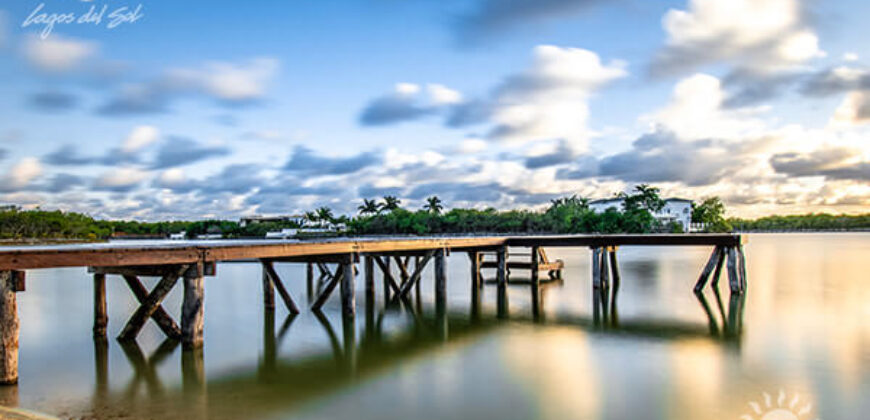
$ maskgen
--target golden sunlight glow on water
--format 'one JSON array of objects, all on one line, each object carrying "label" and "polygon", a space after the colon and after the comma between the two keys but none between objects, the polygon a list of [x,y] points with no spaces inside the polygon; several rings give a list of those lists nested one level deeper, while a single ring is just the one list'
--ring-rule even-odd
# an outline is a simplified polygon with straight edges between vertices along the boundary
[{"label": "golden sunlight glow on water", "polygon": [[[29,272],[27,292],[18,295],[21,320],[21,385],[0,395],[8,403],[66,418],[175,419],[202,418],[235,420],[252,418],[289,419],[586,419],[760,419],[778,409],[797,398],[796,409],[812,406],[802,419],[864,419],[870,407],[870,299],[870,234],[786,234],[751,236],[747,249],[749,290],[743,306],[742,324],[730,316],[742,301],[729,299],[726,279],[719,297],[709,290],[703,295],[710,315],[691,289],[710,250],[687,248],[620,248],[622,283],[614,316],[594,322],[588,249],[551,249],[549,255],[566,261],[564,281],[543,285],[541,314],[534,316],[529,285],[509,286],[507,319],[496,319],[496,286],[485,285],[481,318],[471,317],[467,256],[455,252],[448,262],[448,329],[440,331],[435,316],[431,268],[425,272],[421,296],[422,314],[405,310],[381,312],[380,278],[373,318],[366,318],[362,280],[358,282],[355,344],[346,350],[337,297],[327,303],[324,319],[305,311],[293,319],[279,306],[273,325],[263,312],[259,268],[252,264],[221,264],[217,276],[206,280],[206,341],[203,357],[182,352],[179,346],[164,342],[160,331],[150,323],[135,346],[122,347],[111,338],[104,359],[90,338],[91,308],[90,279],[82,268]],[[110,337],[119,332],[136,302],[121,280],[109,281]],[[307,306],[303,266],[283,264],[277,268],[301,307]],[[181,295],[176,289],[163,305],[177,319]],[[105,367],[105,381],[100,380],[100,366]]]}]

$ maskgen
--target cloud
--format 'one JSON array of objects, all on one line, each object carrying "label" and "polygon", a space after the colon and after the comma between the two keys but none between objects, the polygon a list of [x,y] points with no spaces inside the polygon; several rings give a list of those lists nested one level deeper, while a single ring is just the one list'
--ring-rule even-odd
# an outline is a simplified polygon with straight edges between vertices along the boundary
[{"label": "cloud", "polygon": [[397,83],[392,93],[374,99],[367,104],[360,113],[359,122],[365,126],[380,126],[393,124],[401,122],[415,120],[435,113],[447,106],[462,102],[462,93],[439,84],[428,84],[426,90],[428,98],[424,95],[420,85],[408,83]]},{"label": "cloud", "polygon": [[657,182],[679,182],[691,186],[708,185],[720,181],[743,163],[742,155],[735,153],[733,144],[717,140],[680,141],[673,132],[657,131],[641,136],[635,141],[631,150],[603,158],[599,164],[599,176],[611,177],[628,182],[650,183]]},{"label": "cloud", "polygon": [[43,161],[48,164],[58,166],[73,166],[88,165],[100,162],[100,158],[80,156],[78,149],[74,144],[63,144],[56,150],[43,156]]},{"label": "cloud", "polygon": [[147,172],[140,169],[129,167],[124,167],[120,168],[114,168],[99,175],[95,181],[93,188],[97,190],[119,192],[126,192],[131,191],[138,187],[147,176]]},{"label": "cloud", "polygon": [[650,70],[654,76],[677,74],[708,64],[720,62],[729,62],[751,74],[762,75],[793,70],[806,61],[824,54],[819,48],[817,36],[804,20],[805,13],[798,0],[690,0],[686,10],[671,9],[663,16],[662,25],[667,35],[666,46],[658,52],[653,61]]},{"label": "cloud", "polygon": [[78,105],[78,98],[74,95],[66,92],[56,91],[42,91],[34,94],[30,96],[28,101],[30,105],[40,111],[53,112],[70,110]]},{"label": "cloud", "polygon": [[573,151],[567,143],[561,140],[557,145],[555,149],[550,152],[525,158],[524,163],[525,167],[529,169],[536,169],[569,163],[574,160],[574,155]]},{"label": "cloud", "polygon": [[187,138],[175,136],[171,136],[161,146],[158,150],[151,167],[153,169],[163,169],[178,166],[182,166],[210,158],[224,156],[231,154],[228,148],[220,146],[208,146],[202,145],[193,140]]},{"label": "cloud", "polygon": [[[626,76],[625,63],[620,61],[602,62],[597,54],[589,50],[543,45],[535,48],[533,64],[524,72],[507,77],[494,91],[488,103],[482,107],[486,109],[491,126],[488,137],[500,140],[521,142],[562,139],[576,151],[584,151],[590,132],[586,125],[589,113],[587,101],[594,92],[609,83]],[[470,114],[484,114],[479,110],[471,110]]]},{"label": "cloud", "polygon": [[870,120],[870,90],[850,92],[840,105],[839,105],[831,119],[831,123],[836,126],[850,126],[867,124]]},{"label": "cloud", "polygon": [[590,6],[602,2],[601,0],[515,0],[511,1],[497,0],[483,0],[476,3],[477,7],[458,18],[455,24],[456,36],[463,42],[479,40],[497,34],[509,31],[514,28],[532,23],[542,23],[550,20],[561,19],[584,10]]},{"label": "cloud", "polygon": [[347,157],[329,157],[316,154],[313,150],[303,146],[296,146],[284,168],[288,172],[315,176],[320,175],[337,175],[353,173],[363,169],[367,167],[380,164],[382,160],[378,153],[374,152],[363,152],[353,156]]},{"label": "cloud", "polygon": [[50,73],[62,73],[72,71],[84,67],[89,59],[95,58],[99,51],[99,45],[95,42],[57,35],[44,39],[33,34],[25,38],[23,49],[24,56],[28,63],[39,70]]},{"label": "cloud", "polygon": [[39,160],[33,157],[24,157],[16,163],[4,174],[0,178],[0,192],[11,192],[23,190],[30,185],[33,180],[42,175],[43,169]]},{"label": "cloud", "polygon": [[719,79],[708,74],[695,74],[679,81],[675,86],[669,103],[662,108],[650,114],[642,116],[642,120],[646,120],[657,126],[663,126],[676,135],[685,139],[717,138],[732,139],[740,139],[757,136],[758,133],[766,129],[765,123],[757,117],[763,109],[746,108],[726,109],[725,104],[727,96]]},{"label": "cloud", "polygon": [[821,176],[831,179],[865,181],[870,180],[870,161],[864,160],[861,150],[844,147],[825,147],[806,153],[780,153],[770,156],[770,163],[776,172],[794,177]]},{"label": "cloud", "polygon": [[73,174],[65,173],[59,173],[54,175],[43,185],[38,189],[51,193],[61,193],[66,192],[77,186],[86,184],[83,178]]},{"label": "cloud", "polygon": [[156,142],[160,137],[160,132],[156,127],[147,125],[142,125],[138,126],[135,126],[124,140],[120,148],[121,152],[128,154],[134,153]]},{"label": "cloud", "polygon": [[271,58],[257,58],[238,63],[218,62],[209,62],[197,68],[176,68],[165,71],[160,76],[150,80],[125,84],[119,88],[107,102],[97,109],[98,113],[109,116],[124,116],[169,112],[169,105],[175,100],[182,97],[205,97],[225,106],[237,106],[248,105],[259,101],[266,96],[268,86],[278,69],[279,65],[278,60]]},{"label": "cloud", "polygon": [[806,95],[822,97],[855,90],[870,89],[870,70],[852,66],[839,66],[820,71],[813,74],[805,80],[800,91]]}]

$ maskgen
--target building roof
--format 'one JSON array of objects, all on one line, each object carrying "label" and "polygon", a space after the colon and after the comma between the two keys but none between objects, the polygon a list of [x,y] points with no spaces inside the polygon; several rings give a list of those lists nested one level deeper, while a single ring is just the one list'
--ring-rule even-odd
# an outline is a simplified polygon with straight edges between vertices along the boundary
[{"label": "building roof", "polygon": [[675,198],[670,198],[664,199],[665,202],[672,201],[677,201],[693,203],[693,200],[681,198],[679,198],[673,197]]}]

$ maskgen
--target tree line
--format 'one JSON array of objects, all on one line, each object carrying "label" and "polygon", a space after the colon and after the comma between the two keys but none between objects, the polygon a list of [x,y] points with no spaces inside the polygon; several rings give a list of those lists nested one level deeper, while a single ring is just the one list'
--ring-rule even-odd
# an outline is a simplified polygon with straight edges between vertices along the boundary
[{"label": "tree line", "polygon": [[[329,207],[321,207],[305,213],[306,227],[323,227],[342,225],[350,235],[517,233],[629,233],[682,232],[681,225],[664,225],[652,216],[664,206],[658,188],[639,184],[631,192],[618,194],[623,200],[621,207],[598,212],[592,209],[587,198],[572,196],[553,199],[544,211],[457,208],[446,210],[443,201],[437,196],[428,197],[420,210],[410,210],[402,207],[400,198],[385,195],[381,200],[364,198],[356,216],[335,215]],[[265,232],[302,227],[291,221],[250,223],[243,226],[238,221],[218,220],[142,222],[118,220],[99,220],[80,213],[59,211],[29,210],[8,206],[0,209],[0,239],[63,239],[102,240],[120,237],[167,237],[171,234],[185,232],[192,238],[200,234],[217,233],[226,238],[265,237]],[[708,232],[751,231],[850,230],[870,229],[870,214],[854,215],[809,214],[788,216],[770,216],[754,219],[724,218],[726,207],[718,197],[710,197],[692,205],[692,222],[704,223]]]}]

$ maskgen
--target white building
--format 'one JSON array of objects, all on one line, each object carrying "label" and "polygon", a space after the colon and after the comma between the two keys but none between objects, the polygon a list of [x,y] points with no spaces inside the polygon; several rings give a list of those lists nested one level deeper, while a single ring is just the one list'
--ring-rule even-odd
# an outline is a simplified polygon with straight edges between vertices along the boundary
[{"label": "white building", "polygon": [[[669,198],[664,200],[664,205],[660,212],[654,213],[653,216],[664,224],[672,222],[680,223],[687,232],[691,226],[692,200],[677,198]],[[591,201],[589,204],[589,208],[598,213],[605,212],[609,207],[621,211],[623,207],[624,198],[610,198]]]}]

